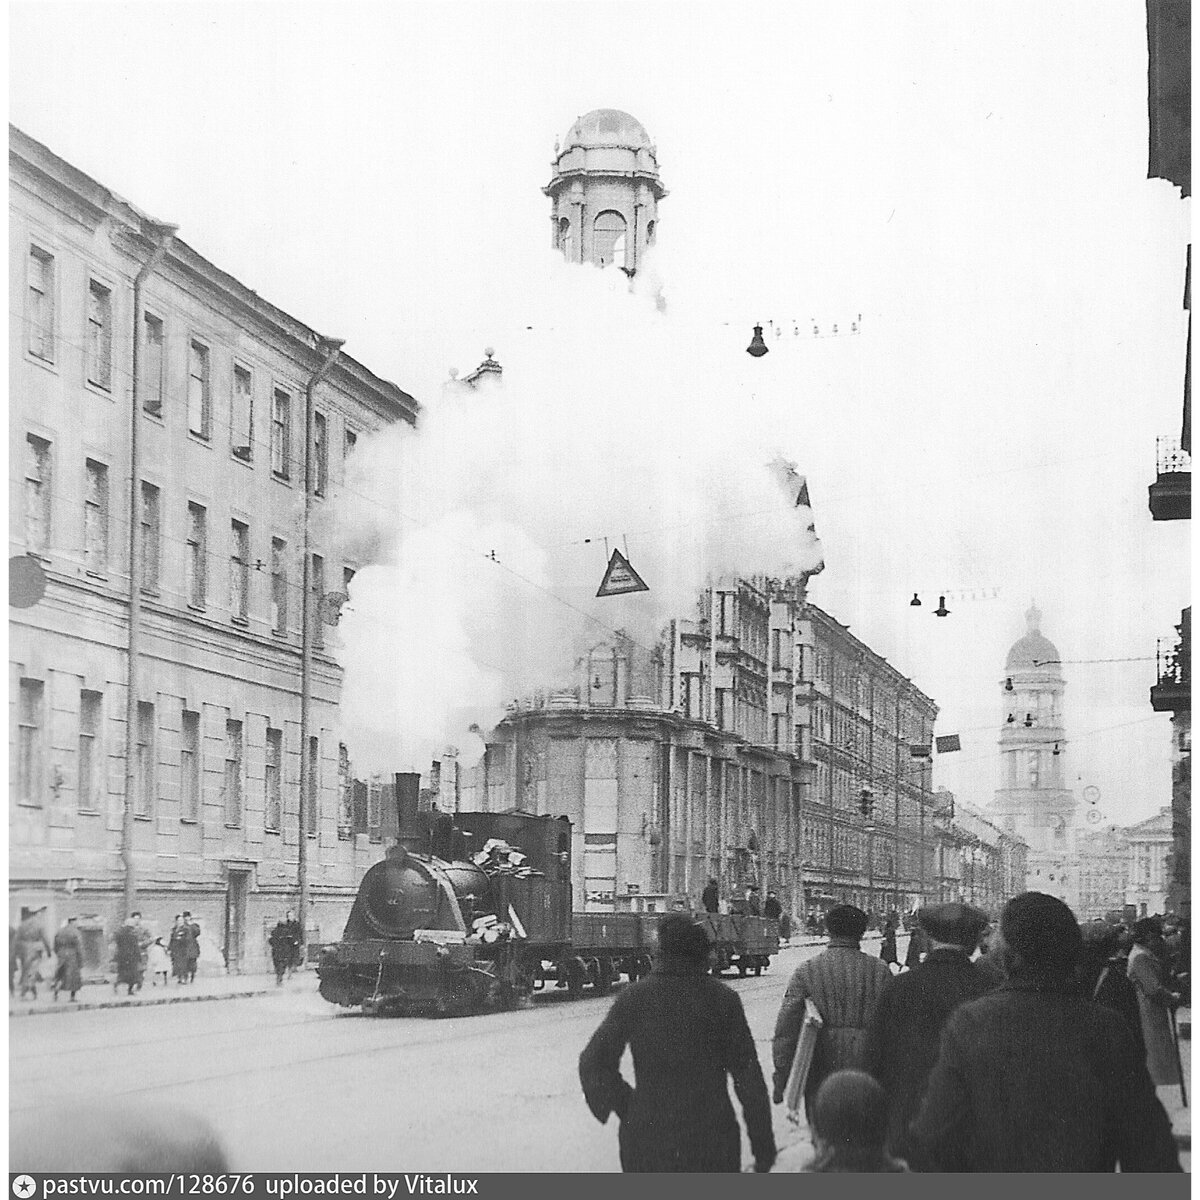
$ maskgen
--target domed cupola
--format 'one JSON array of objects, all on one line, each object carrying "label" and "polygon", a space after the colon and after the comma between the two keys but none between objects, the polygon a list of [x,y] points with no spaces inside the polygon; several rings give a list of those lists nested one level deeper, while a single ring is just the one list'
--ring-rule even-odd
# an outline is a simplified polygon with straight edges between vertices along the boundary
[{"label": "domed cupola", "polygon": [[615,265],[633,275],[657,234],[657,202],[667,195],[660,181],[655,147],[639,120],[618,109],[596,109],[575,120],[561,145],[556,144],[552,180],[542,191],[552,199],[552,243],[568,261],[605,267]]},{"label": "domed cupola", "polygon": [[1046,668],[1053,674],[1058,674],[1057,668],[1061,661],[1058,649],[1040,631],[1041,612],[1034,603],[1026,613],[1027,631],[1009,650],[1005,664],[1006,671],[1034,671]]}]

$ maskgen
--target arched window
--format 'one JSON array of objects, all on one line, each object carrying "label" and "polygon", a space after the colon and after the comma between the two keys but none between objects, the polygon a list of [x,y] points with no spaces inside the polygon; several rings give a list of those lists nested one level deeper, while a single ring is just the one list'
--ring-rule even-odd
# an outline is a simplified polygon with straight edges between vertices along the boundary
[{"label": "arched window", "polygon": [[601,266],[616,265],[623,268],[626,264],[626,221],[620,213],[612,210],[607,210],[598,214],[593,223],[593,257],[596,264]]},{"label": "arched window", "polygon": [[564,217],[559,219],[557,226],[557,244],[567,261],[573,261],[572,248],[571,224],[569,218]]}]

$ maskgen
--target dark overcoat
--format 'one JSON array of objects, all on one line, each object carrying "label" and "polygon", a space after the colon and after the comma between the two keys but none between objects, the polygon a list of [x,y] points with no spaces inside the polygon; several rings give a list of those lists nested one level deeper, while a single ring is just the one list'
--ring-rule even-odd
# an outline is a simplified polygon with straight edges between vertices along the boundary
[{"label": "dark overcoat", "polygon": [[888,1096],[888,1127],[887,1144],[892,1154],[905,1158],[903,1135],[919,1107],[928,1077],[937,1059],[940,1034],[951,1012],[960,1004],[984,994],[991,987],[963,951],[940,948],[931,952],[922,964],[891,980],[884,988],[867,1031],[862,1066],[880,1082]]},{"label": "dark overcoat", "polygon": [[115,936],[115,955],[118,984],[137,986],[142,985],[145,966],[139,929],[127,923],[119,928]]},{"label": "dark overcoat", "polygon": [[68,925],[58,930],[54,939],[53,948],[57,963],[55,982],[57,988],[67,991],[73,995],[80,990],[82,983],[81,973],[83,961],[83,944],[81,935],[76,927]]},{"label": "dark overcoat", "polygon": [[866,1031],[883,988],[893,977],[883,961],[859,951],[857,941],[833,936],[826,950],[797,967],[788,985],[776,1024],[773,1042],[774,1080],[776,1095],[782,1095],[788,1079],[805,1010],[805,1000],[811,998],[824,1020],[806,1083],[805,1098],[810,1101],[825,1078],[836,1070],[859,1067]]},{"label": "dark overcoat", "polygon": [[[741,1134],[727,1088],[730,1075],[740,1101],[755,1162],[771,1164],[776,1156],[769,1099],[753,1040],[739,996],[729,987],[690,965],[668,961],[658,963],[649,976],[623,989],[579,1058],[579,1072],[585,1098],[592,1113],[603,1123],[614,1111],[620,1120],[620,1159],[623,1171],[736,1172],[741,1168]],[[620,1062],[626,1046],[631,1049],[636,1087],[620,1075]]]},{"label": "dark overcoat", "polygon": [[949,1172],[1110,1172],[1179,1171],[1180,1165],[1171,1126],[1131,1034],[1118,1014],[1075,993],[1070,982],[1058,987],[1042,980],[1012,976],[998,989],[958,1007],[948,1019],[920,1111],[907,1132],[908,1162],[913,1170]]}]

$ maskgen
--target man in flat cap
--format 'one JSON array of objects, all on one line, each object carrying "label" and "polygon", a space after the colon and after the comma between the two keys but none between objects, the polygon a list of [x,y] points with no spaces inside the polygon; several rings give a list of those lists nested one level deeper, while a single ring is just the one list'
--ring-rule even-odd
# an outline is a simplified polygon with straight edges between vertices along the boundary
[{"label": "man in flat cap", "polygon": [[893,978],[885,962],[860,950],[859,945],[868,924],[867,914],[853,905],[837,905],[824,918],[830,937],[826,950],[798,966],[786,990],[776,1024],[773,1046],[775,1104],[783,1101],[805,1011],[805,1000],[811,999],[824,1020],[805,1087],[806,1114],[811,1114],[812,1101],[825,1078],[837,1070],[859,1067],[866,1030],[885,984]]},{"label": "man in flat cap", "polygon": [[937,1056],[940,1033],[951,1013],[959,1004],[983,994],[990,987],[969,958],[988,919],[984,912],[958,902],[921,908],[918,919],[930,942],[925,961],[891,980],[884,989],[867,1032],[862,1066],[884,1087],[888,1097],[887,1146],[890,1154],[905,1159],[904,1135],[910,1120],[915,1116]]},{"label": "man in flat cap", "polygon": [[1079,994],[1073,976],[1083,939],[1072,911],[1057,897],[1030,892],[1009,901],[1001,916],[1000,931],[1006,978],[1000,987],[960,1006],[949,1016],[920,1110],[910,1126],[906,1142],[910,1167],[921,1172],[1111,1172],[1180,1171],[1179,1159],[1171,1127],[1131,1033],[1119,1015]]}]

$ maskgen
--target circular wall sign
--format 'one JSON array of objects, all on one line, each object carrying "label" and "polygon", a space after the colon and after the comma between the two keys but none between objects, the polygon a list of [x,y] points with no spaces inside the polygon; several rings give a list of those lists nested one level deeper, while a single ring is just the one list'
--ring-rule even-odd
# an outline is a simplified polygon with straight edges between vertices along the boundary
[{"label": "circular wall sign", "polygon": [[45,593],[46,583],[45,572],[36,558],[26,555],[9,558],[9,580],[10,606],[22,609],[31,607],[39,602]]}]

